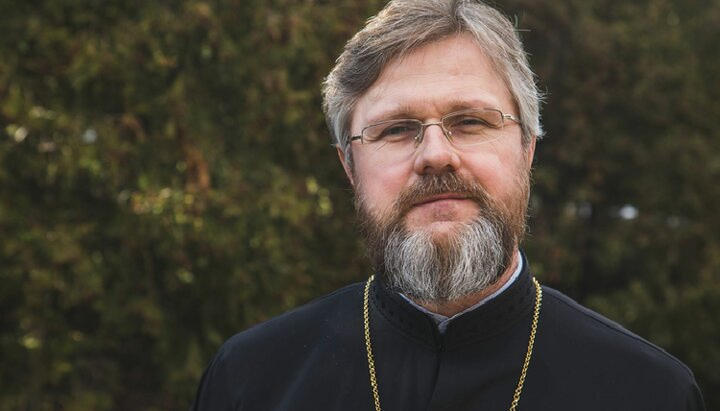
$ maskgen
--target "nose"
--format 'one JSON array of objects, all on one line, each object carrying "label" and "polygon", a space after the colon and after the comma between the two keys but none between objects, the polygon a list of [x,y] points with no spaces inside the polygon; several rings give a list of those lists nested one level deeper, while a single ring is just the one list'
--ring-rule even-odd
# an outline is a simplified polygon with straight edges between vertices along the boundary
[{"label": "nose", "polygon": [[458,152],[445,133],[441,123],[428,123],[424,129],[424,133],[420,136],[414,162],[414,169],[417,174],[440,174],[457,171],[460,166],[460,157]]}]

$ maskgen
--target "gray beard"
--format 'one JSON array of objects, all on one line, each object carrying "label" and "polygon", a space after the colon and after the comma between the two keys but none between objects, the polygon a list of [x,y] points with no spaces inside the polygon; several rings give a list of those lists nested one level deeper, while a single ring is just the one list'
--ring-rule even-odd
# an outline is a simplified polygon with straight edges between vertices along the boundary
[{"label": "gray beard", "polygon": [[475,221],[465,224],[445,242],[437,244],[426,231],[408,232],[404,230],[395,230],[389,236],[385,250],[384,263],[385,279],[390,289],[402,293],[419,302],[430,303],[441,303],[455,300],[484,290],[497,281],[508,265],[508,256],[503,246],[503,233],[488,219],[479,216]]},{"label": "gray beard", "polygon": [[[443,304],[480,292],[497,282],[512,262],[513,254],[524,232],[529,178],[519,179],[517,194],[509,207],[494,201],[480,185],[452,173],[435,176],[426,176],[400,195],[389,215],[380,217],[373,216],[363,202],[360,190],[356,191],[356,205],[361,223],[360,228],[375,270],[390,289],[404,294],[419,303]],[[465,194],[477,204],[479,209],[477,217],[467,223],[459,225],[454,232],[442,239],[434,239],[431,232],[426,230],[411,231],[406,228],[404,217],[415,202],[433,195],[452,192]]]}]

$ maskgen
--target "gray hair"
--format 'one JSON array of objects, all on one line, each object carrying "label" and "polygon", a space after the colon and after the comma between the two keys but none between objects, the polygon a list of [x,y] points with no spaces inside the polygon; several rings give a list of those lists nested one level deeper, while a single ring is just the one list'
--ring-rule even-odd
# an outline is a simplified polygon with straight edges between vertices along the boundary
[{"label": "gray hair", "polygon": [[542,96],[538,89],[517,31],[512,23],[501,12],[479,0],[392,0],[378,15],[369,19],[365,27],[349,40],[323,85],[323,107],[334,144],[344,151],[346,159],[351,165],[351,153],[347,145],[350,135],[350,123],[353,111],[358,100],[373,84],[387,65],[404,54],[425,45],[461,33],[470,33],[489,58],[494,69],[500,76],[517,106],[522,124],[523,143],[526,147],[534,137],[540,138],[543,134],[539,111]]},{"label": "gray hair", "polygon": [[393,231],[390,235],[386,244],[384,275],[390,288],[423,303],[439,304],[457,300],[461,298],[484,290],[496,282],[507,268],[512,255],[506,255],[506,251],[503,247],[503,231],[496,221],[480,216],[474,221],[464,224],[457,234],[446,244],[436,244],[426,231],[410,232],[401,229]]}]

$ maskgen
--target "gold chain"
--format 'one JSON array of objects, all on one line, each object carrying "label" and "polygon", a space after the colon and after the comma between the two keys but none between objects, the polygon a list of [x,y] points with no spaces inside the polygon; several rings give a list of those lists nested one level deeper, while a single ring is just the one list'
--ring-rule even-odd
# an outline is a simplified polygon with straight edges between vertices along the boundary
[{"label": "gold chain", "polygon": [[364,316],[364,330],[370,380],[374,401],[375,411],[381,411],[379,394],[372,348],[369,321],[369,290],[375,275],[371,275],[366,284],[364,292],[363,312]]},{"label": "gold chain", "polygon": [[532,355],[539,320],[541,304],[542,304],[542,289],[538,281],[533,276],[533,283],[536,289],[536,301],[534,309],[532,325],[531,326],[531,332],[528,344],[528,347],[521,373],[513,398],[509,411],[515,411],[520,399],[520,397],[524,384],[526,376],[530,363]]},{"label": "gold chain", "polygon": [[[519,402],[522,391],[531,359],[537,331],[542,301],[542,288],[537,280],[533,277],[532,281],[536,289],[536,300],[534,310],[530,336],[527,351],[519,380],[513,396],[513,400],[510,407],[510,411],[515,411]],[[365,341],[368,363],[370,380],[375,407],[375,411],[381,411],[379,393],[371,341],[369,318],[369,294],[370,286],[374,279],[374,274],[367,281],[364,289],[363,312]]]}]

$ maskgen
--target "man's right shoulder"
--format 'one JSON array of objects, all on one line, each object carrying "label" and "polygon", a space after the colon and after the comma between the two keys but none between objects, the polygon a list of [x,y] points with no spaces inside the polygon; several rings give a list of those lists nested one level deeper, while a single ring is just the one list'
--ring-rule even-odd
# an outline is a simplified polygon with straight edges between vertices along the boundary
[{"label": "man's right shoulder", "polygon": [[348,369],[348,352],[358,355],[364,355],[362,340],[362,301],[363,285],[358,283],[345,287],[250,328],[233,336],[223,344],[203,374],[192,410],[231,410],[242,409],[243,404],[252,404],[255,409],[278,409],[286,388],[307,380],[306,375],[314,375],[316,381],[330,381],[344,369]]},{"label": "man's right shoulder", "polygon": [[335,335],[342,335],[345,327],[355,319],[361,322],[363,283],[355,283],[318,298],[266,321],[262,322],[236,334],[225,342],[218,353],[219,357],[236,354],[247,355],[257,350],[266,350],[276,345],[278,341],[282,341],[284,346],[297,346],[328,336],[330,332]]}]

